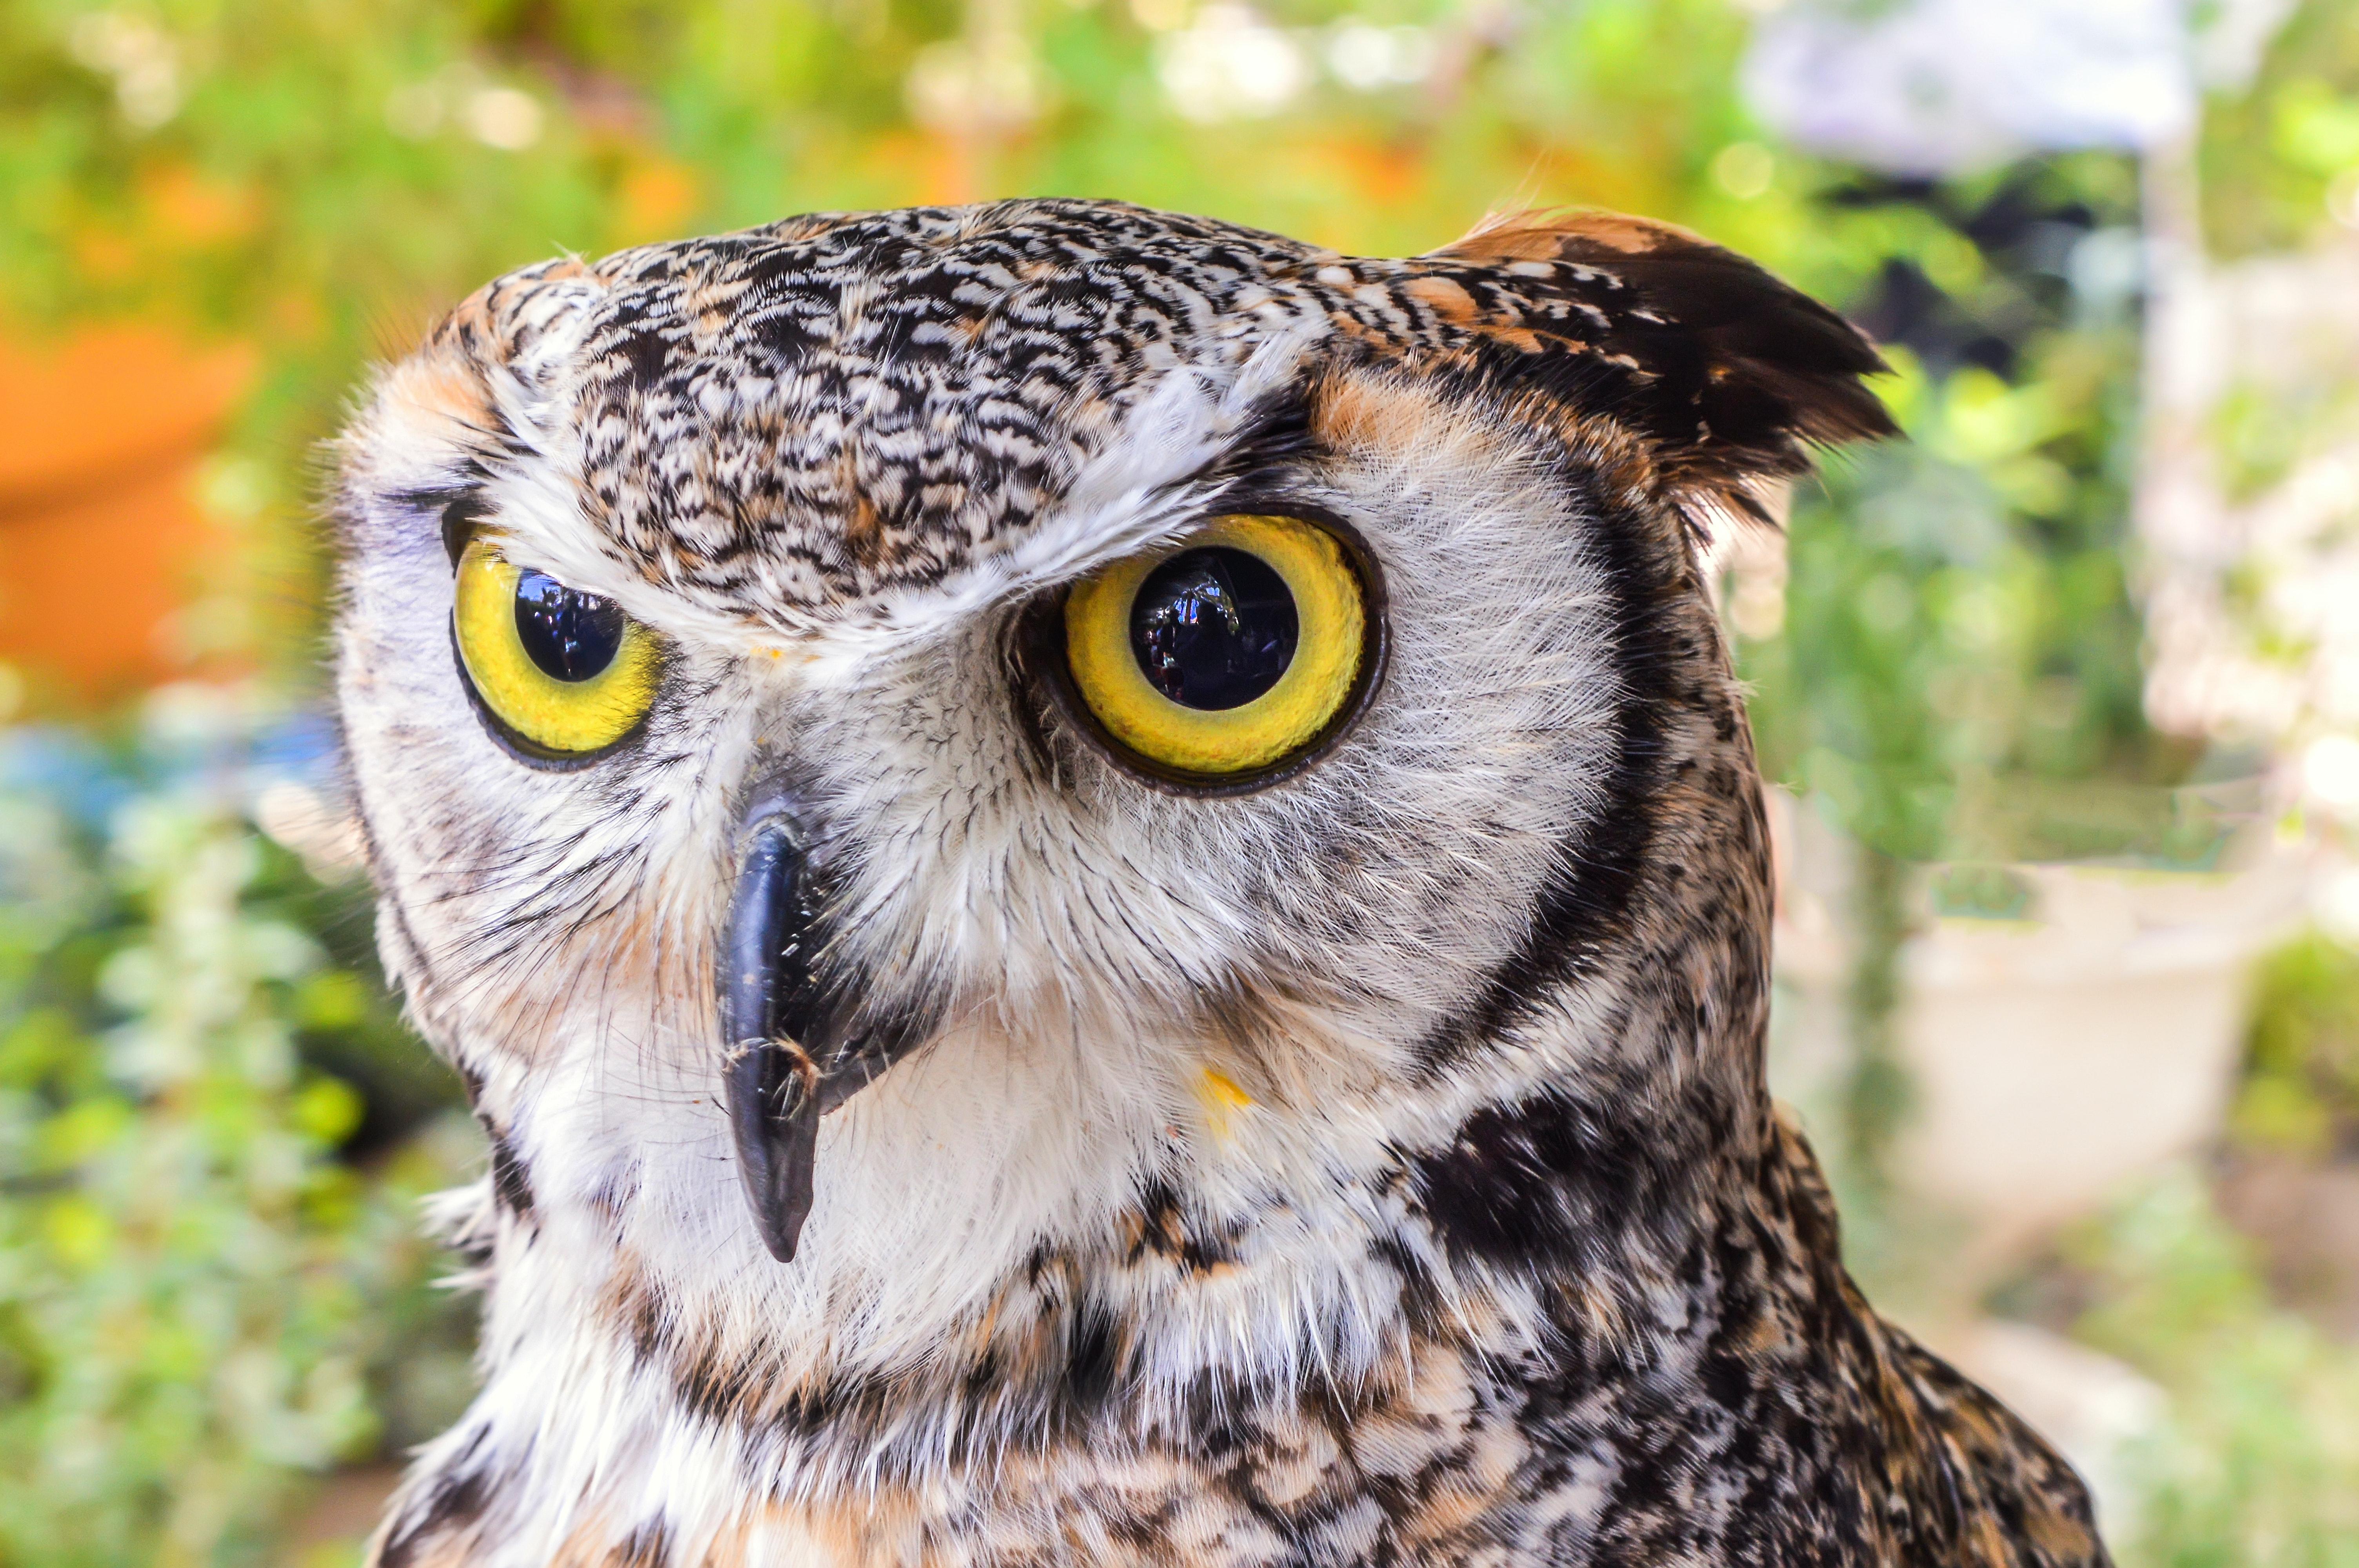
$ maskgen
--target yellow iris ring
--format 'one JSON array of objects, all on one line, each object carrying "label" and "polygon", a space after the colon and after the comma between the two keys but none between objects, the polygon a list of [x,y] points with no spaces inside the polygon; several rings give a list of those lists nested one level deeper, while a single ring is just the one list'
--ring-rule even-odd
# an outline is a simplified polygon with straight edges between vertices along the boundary
[{"label": "yellow iris ring", "polygon": [[458,647],[467,675],[486,708],[523,742],[554,756],[579,757],[610,746],[629,732],[651,705],[657,687],[657,656],[652,638],[637,622],[626,621],[619,652],[606,669],[583,681],[561,681],[539,668],[524,647],[516,622],[516,595],[523,569],[503,558],[491,540],[481,535],[467,544],[457,570],[454,620]]},{"label": "yellow iris ring", "polygon": [[1113,737],[1152,762],[1185,773],[1214,776],[1240,774],[1269,766],[1312,742],[1351,697],[1364,657],[1367,611],[1359,578],[1334,535],[1300,519],[1234,514],[1187,540],[1184,548],[1228,547],[1252,554],[1277,571],[1294,598],[1299,634],[1293,659],[1277,683],[1260,697],[1231,709],[1195,709],[1171,700],[1147,680],[1131,643],[1131,619],[1140,587],[1169,553],[1121,561],[1078,583],[1066,600],[1065,621],[1069,668],[1082,698]]}]

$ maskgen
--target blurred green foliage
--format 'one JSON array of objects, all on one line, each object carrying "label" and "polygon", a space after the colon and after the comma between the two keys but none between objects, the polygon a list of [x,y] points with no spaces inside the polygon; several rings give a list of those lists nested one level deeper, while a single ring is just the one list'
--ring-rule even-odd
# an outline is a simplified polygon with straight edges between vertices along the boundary
[{"label": "blurred green foliage", "polygon": [[2272,44],[2258,79],[2245,91],[2209,104],[2199,154],[2206,249],[2225,258],[2305,248],[2329,232],[2336,211],[2359,212],[2350,202],[2359,198],[2359,30],[2347,5],[2310,0],[2296,6]]},{"label": "blurred green foliage", "polygon": [[[1913,862],[1954,861],[1941,896],[2006,911],[2005,860],[2058,854],[2196,858],[2214,838],[2158,796],[2198,761],[2144,723],[2128,527],[2139,339],[2139,170],[2128,157],[2083,152],[1941,182],[1887,179],[1799,154],[1753,123],[1735,87],[1749,9],[1721,0],[1282,0],[1265,11],[1316,53],[1350,24],[1423,27],[1433,67],[1419,80],[1351,89],[1331,72],[1270,116],[1199,124],[1174,111],[1158,66],[1188,0],[0,0],[0,330],[28,336],[128,314],[256,344],[266,368],[206,485],[207,503],[246,523],[258,572],[246,637],[298,690],[313,681],[321,570],[308,522],[320,451],[360,378],[472,287],[512,265],[822,209],[1036,194],[1108,196],[1213,213],[1363,253],[1424,250],[1499,207],[1591,202],[1690,223],[1849,310],[1892,347],[1887,395],[1913,442],[1845,456],[1795,496],[1781,622],[1738,625],[1764,762],[1860,842],[1854,1083],[1835,1151],[1865,1196],[1907,1104],[1888,1038]],[[77,819],[78,784],[0,786],[0,1565],[259,1561],[306,1472],[429,1430],[443,1415],[459,1332],[411,1222],[409,1196],[450,1169],[432,1119],[447,1093],[378,993],[356,894],[316,888],[214,788],[134,775],[112,816]],[[2182,1402],[2148,1563],[2332,1563],[2324,1487],[2345,1485],[2324,1417],[2268,1430],[2271,1403],[2310,1413],[2343,1387],[2265,1316],[2209,1213],[2184,1204],[2091,1242],[2118,1306],[2086,1331],[2169,1380]],[[2344,0],[2306,0],[2248,89],[2208,106],[2201,150],[2209,241],[2224,256],[2310,242],[2359,171],[2359,37]],[[2306,948],[2272,970],[2240,1127],[2283,1141],[2338,1130],[2356,977],[2338,950]],[[2238,485],[2262,484],[2289,460],[2285,411],[2259,402],[2222,410]]]},{"label": "blurred green foliage", "polygon": [[[429,1281],[440,1260],[418,1232],[415,1199],[454,1176],[465,1141],[412,1139],[365,1171],[336,1156],[362,1128],[362,1097],[310,1061],[322,1047],[364,1054],[366,1031],[386,1026],[381,983],[336,963],[317,937],[321,890],[202,777],[143,782],[77,766],[46,786],[16,778],[0,786],[0,1564],[212,1563],[259,1560],[306,1474],[377,1450],[391,1410],[419,1422],[389,1435],[413,1441],[456,1409],[411,1410],[440,1344],[462,1357],[464,1326]],[[79,820],[93,795],[121,795],[101,822]]]},{"label": "blurred green foliage", "polygon": [[2132,1363],[2158,1381],[2171,1398],[2161,1428],[2137,1443],[2129,1459],[2146,1503],[2137,1531],[2114,1544],[2125,1563],[2141,1568],[2347,1568],[2359,1563],[2359,1346],[2333,1342],[2311,1322],[2271,1304],[2250,1244],[2221,1220],[2200,1173],[2182,1166],[2070,1239],[2066,1255],[2086,1273],[2086,1290],[2097,1301],[2074,1325],[2080,1337]]},{"label": "blurred green foliage", "polygon": [[2246,1070],[2233,1115],[2232,1130],[2246,1145],[2315,1158],[2359,1155],[2359,952],[2327,935],[2312,931],[2270,955],[2257,971]]}]

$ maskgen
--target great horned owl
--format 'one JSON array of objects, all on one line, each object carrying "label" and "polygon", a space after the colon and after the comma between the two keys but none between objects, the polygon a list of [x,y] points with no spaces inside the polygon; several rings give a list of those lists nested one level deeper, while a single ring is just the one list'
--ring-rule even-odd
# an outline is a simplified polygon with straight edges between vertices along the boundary
[{"label": "great horned owl", "polygon": [[1748,729],[1699,567],[1699,532],[1804,467],[1809,443],[1884,432],[1872,350],[1839,319],[1734,255],[1675,229],[1603,214],[1506,219],[1419,258],[1360,259],[1227,224],[1103,202],[1051,201],[798,219],[738,234],[534,266],[485,287],[382,378],[342,448],[339,694],[380,898],[380,943],[419,1029],[461,1068],[492,1142],[490,1174],[444,1206],[486,1289],[480,1397],[418,1460],[373,1548],[381,1567],[573,1565],[2086,1564],[2104,1562],[2080,1483],[2021,1422],[1869,1311],[1839,1265],[1833,1213],[1810,1153],[1764,1089],[1769,867]]}]

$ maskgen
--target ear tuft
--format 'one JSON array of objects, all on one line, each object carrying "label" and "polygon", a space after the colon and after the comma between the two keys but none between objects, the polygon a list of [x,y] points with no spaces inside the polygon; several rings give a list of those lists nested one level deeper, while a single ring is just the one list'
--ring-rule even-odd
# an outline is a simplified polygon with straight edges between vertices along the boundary
[{"label": "ear tuft", "polygon": [[1582,357],[1611,368],[1584,381],[1584,397],[1654,442],[1675,488],[1707,508],[1762,515],[1757,492],[1763,482],[1809,471],[1811,446],[1897,434],[1888,412],[1861,379],[1887,368],[1865,337],[1837,314],[1785,284],[1755,263],[1676,226],[1608,212],[1584,211],[1499,214],[1424,260],[1513,267],[1523,290],[1546,287],[1532,264],[1560,264],[1556,284],[1575,299],[1593,331]]}]

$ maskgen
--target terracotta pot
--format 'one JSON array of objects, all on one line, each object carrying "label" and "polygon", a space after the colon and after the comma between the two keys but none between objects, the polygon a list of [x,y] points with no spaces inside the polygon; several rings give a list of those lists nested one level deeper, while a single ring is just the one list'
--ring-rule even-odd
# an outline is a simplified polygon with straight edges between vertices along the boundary
[{"label": "terracotta pot", "polygon": [[29,341],[22,333],[0,339],[0,658],[27,676],[35,689],[69,701],[103,700],[179,672],[185,664],[168,636],[172,616],[197,592],[206,568],[228,545],[195,502],[194,482],[201,460],[252,376],[257,356],[244,345],[198,347],[158,328],[122,325],[87,330],[54,342]]}]

